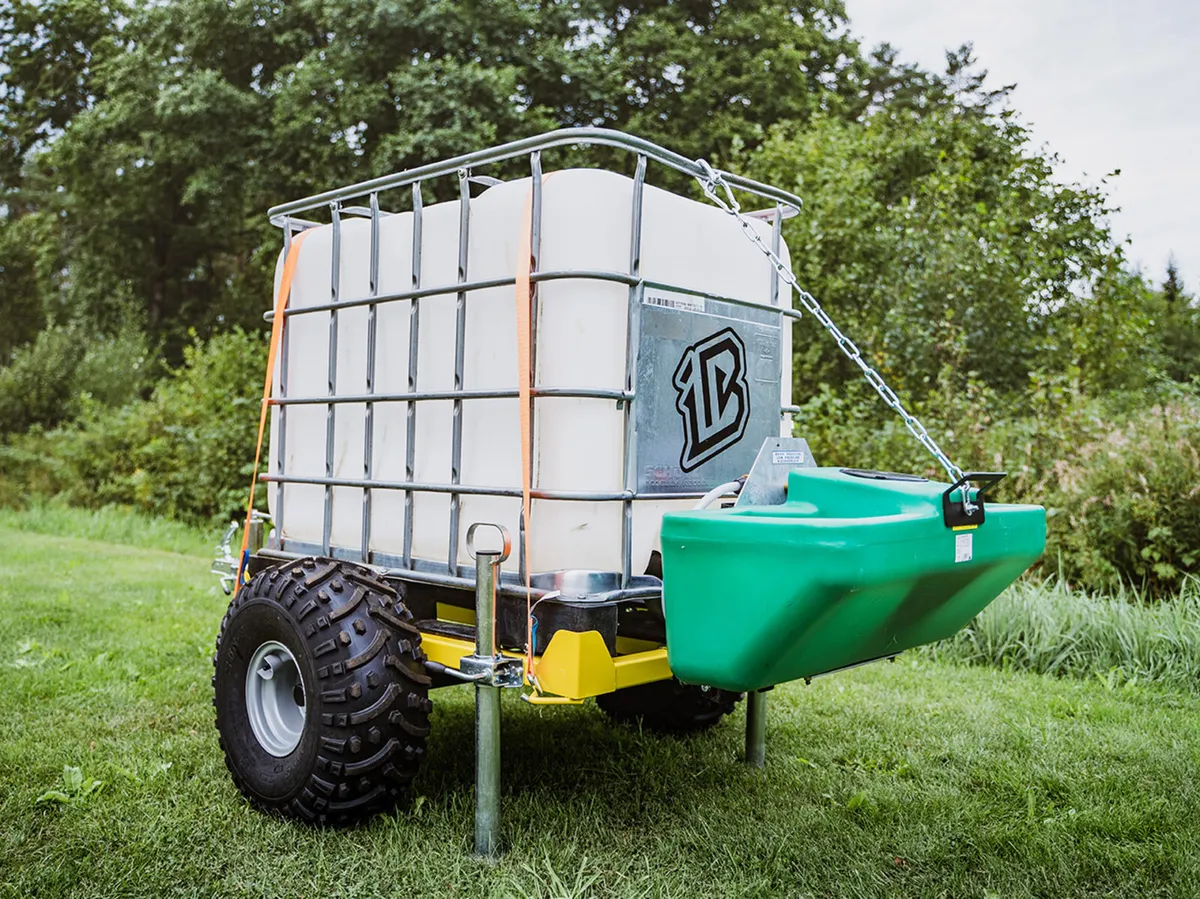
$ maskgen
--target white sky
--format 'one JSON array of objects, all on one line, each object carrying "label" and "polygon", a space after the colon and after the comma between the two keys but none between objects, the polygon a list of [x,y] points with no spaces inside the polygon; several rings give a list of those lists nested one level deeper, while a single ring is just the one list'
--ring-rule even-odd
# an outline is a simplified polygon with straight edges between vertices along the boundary
[{"label": "white sky", "polygon": [[899,49],[901,59],[943,71],[945,50],[972,41],[979,65],[988,71],[991,86],[1016,83],[1011,102],[1039,142],[1060,156],[1059,178],[1094,184],[1115,169],[1122,173],[1107,183],[1110,202],[1122,209],[1112,220],[1117,237],[1130,236],[1129,257],[1157,284],[1163,280],[1168,254],[1174,253],[1189,293],[1200,294],[1200,3],[1195,0],[1005,0],[845,0],[852,33],[869,49],[886,40]]}]

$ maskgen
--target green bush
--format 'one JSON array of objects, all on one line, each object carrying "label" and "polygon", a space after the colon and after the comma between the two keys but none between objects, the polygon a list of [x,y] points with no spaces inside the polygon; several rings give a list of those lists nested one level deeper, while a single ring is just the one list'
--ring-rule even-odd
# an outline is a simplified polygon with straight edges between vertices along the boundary
[{"label": "green bush", "polygon": [[252,465],[266,346],[259,336],[237,330],[186,348],[184,365],[161,379],[150,397],[114,408],[91,402],[74,423],[48,431],[36,428],[0,450],[0,487],[13,497],[56,496],[67,502],[90,507],[120,504],[191,523],[206,524],[232,515],[245,505],[245,491]]},{"label": "green bush", "polygon": [[73,373],[71,384],[75,405],[69,408],[70,413],[79,414],[87,401],[115,407],[143,397],[153,385],[155,376],[162,371],[157,358],[150,353],[147,335],[137,329],[128,327],[113,336],[92,337],[85,342],[83,352]]},{"label": "green bush", "polygon": [[72,401],[71,382],[83,345],[76,334],[65,328],[50,328],[39,333],[34,342],[15,351],[11,363],[0,371],[0,434],[21,432],[36,424],[54,424],[68,417],[68,408]]},{"label": "green bush", "polygon": [[[1009,501],[1029,501],[1030,497],[1045,496],[1058,464],[1069,455],[1070,449],[1094,441],[1107,432],[1110,417],[1123,414],[1120,404],[1106,405],[1084,396],[1077,383],[1061,378],[1033,377],[1029,391],[1016,402],[1012,396],[1003,396],[970,377],[963,382],[952,372],[944,369],[933,391],[921,401],[909,404],[938,443],[963,469],[1008,471],[1009,475],[992,497]],[[865,383],[854,382],[836,390],[824,384],[800,404],[800,413],[794,417],[796,435],[807,438],[818,464],[868,467],[920,474],[943,481],[948,475],[910,433],[898,415],[891,412]]]},{"label": "green bush", "polygon": [[1146,409],[1102,440],[1080,447],[1058,469],[1048,552],[1059,557],[1066,577],[1096,589],[1113,590],[1125,583],[1144,586],[1152,594],[1163,595],[1179,591],[1186,574],[1200,575],[1200,402],[1174,402]]},{"label": "green bush", "polygon": [[129,326],[113,336],[96,335],[76,326],[56,326],[40,332],[32,343],[15,351],[10,364],[0,370],[0,435],[22,433],[35,426],[50,427],[76,418],[93,403],[118,407],[140,396],[150,387],[154,367],[145,334]]}]

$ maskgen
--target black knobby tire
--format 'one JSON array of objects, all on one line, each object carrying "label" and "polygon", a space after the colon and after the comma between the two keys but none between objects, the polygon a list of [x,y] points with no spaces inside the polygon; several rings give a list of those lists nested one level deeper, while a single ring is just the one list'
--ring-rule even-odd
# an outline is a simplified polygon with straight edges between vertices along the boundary
[{"label": "black knobby tire", "polygon": [[[257,808],[317,824],[349,825],[396,804],[415,775],[424,754],[432,705],[427,695],[430,680],[424,669],[420,635],[400,595],[364,567],[328,559],[307,558],[266,569],[238,591],[222,622],[214,660],[214,703],[221,746],[235,785]],[[253,732],[247,709],[247,671],[255,651],[272,640],[292,653],[303,691],[294,695],[305,710],[298,745],[282,758],[268,752]]]},{"label": "black knobby tire", "polygon": [[722,717],[732,712],[744,694],[711,688],[684,684],[674,678],[622,689],[597,697],[597,704],[616,722],[640,722],[648,729],[666,732],[693,732],[709,729],[718,723]]}]

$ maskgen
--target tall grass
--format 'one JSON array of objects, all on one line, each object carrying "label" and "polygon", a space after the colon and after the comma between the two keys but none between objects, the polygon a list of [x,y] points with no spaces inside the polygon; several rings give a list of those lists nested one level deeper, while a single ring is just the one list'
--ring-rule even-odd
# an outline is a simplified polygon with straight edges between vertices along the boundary
[{"label": "tall grass", "polygon": [[42,502],[35,501],[20,509],[9,508],[0,503],[0,527],[52,536],[73,537],[199,556],[211,556],[221,534],[217,527],[209,531],[162,517],[152,517],[127,507],[110,505],[95,509],[85,509],[54,501]]},{"label": "tall grass", "polygon": [[1123,588],[1116,593],[1102,596],[1075,590],[1058,578],[1043,581],[1026,580],[1015,584],[956,636],[924,650],[935,657],[1061,676],[1099,677],[1109,684],[1154,681],[1200,691],[1200,579],[1187,579],[1178,598],[1153,603],[1134,589]]}]

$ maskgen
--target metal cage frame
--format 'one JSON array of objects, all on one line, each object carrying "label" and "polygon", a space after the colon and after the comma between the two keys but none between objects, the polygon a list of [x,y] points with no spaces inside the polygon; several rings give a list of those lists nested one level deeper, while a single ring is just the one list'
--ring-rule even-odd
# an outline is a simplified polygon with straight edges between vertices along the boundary
[{"label": "metal cage frame", "polygon": [[[270,208],[269,220],[284,231],[284,252],[289,251],[294,233],[324,225],[302,215],[328,208],[332,233],[331,297],[329,303],[284,310],[284,316],[329,314],[328,390],[325,396],[287,396],[288,328],[283,331],[277,395],[267,401],[278,409],[275,426],[275,473],[262,474],[261,481],[280,485],[274,505],[275,545],[260,552],[263,557],[284,559],[316,554],[372,565],[404,581],[473,591],[476,580],[458,561],[462,523],[460,501],[462,495],[522,496],[521,489],[461,484],[462,406],[463,400],[518,397],[518,390],[467,390],[463,388],[467,296],[471,291],[515,285],[515,276],[472,281],[468,275],[471,184],[500,184],[498,179],[475,175],[472,168],[528,156],[532,182],[531,251],[531,301],[532,353],[537,354],[537,284],[566,278],[628,285],[625,375],[623,390],[555,387],[532,388],[531,403],[548,396],[614,400],[623,411],[624,489],[613,492],[531,490],[531,499],[622,502],[622,564],[618,588],[602,592],[606,602],[661,595],[661,580],[632,571],[632,512],[637,493],[634,467],[636,431],[631,422],[636,373],[635,343],[644,290],[660,289],[779,314],[781,329],[787,319],[798,320],[803,313],[779,304],[780,278],[772,268],[769,305],[643,279],[641,272],[642,199],[649,161],[700,180],[710,173],[705,166],[646,140],[611,129],[584,127],[562,129],[324,192]],[[542,202],[542,151],[571,145],[615,148],[636,155],[628,271],[543,271],[539,269]],[[423,182],[456,174],[459,182],[459,250],[457,280],[452,284],[424,286],[421,277]],[[421,300],[454,296],[457,304],[454,390],[418,391],[416,385]],[[380,193],[410,187],[413,217],[411,290],[379,293],[380,219]],[[376,342],[376,310],[381,304],[410,300],[408,390],[403,393],[375,393]],[[421,483],[414,478],[418,403],[434,400],[453,401],[450,483]],[[290,405],[326,405],[325,477],[307,477],[286,474],[286,414]],[[359,394],[337,393],[338,314],[341,310],[367,306],[366,392]],[[375,404],[405,402],[407,437],[404,481],[385,481],[373,477]],[[445,563],[412,557],[415,493],[438,493],[450,495],[449,550]],[[341,221],[344,214],[370,219],[369,293],[365,297],[340,297]],[[285,484],[324,486],[322,541],[319,545],[283,539]],[[362,478],[334,478],[333,464],[337,407],[348,404],[364,405],[364,456]],[[372,493],[375,489],[404,492],[404,542],[401,556],[370,551]],[[780,253],[782,220],[799,213],[802,200],[790,193],[731,173],[719,172],[726,184],[773,204],[749,216],[772,222],[771,250]],[[362,489],[361,546],[357,549],[331,546],[334,487]],[[538,584],[538,573],[525,572],[525,552],[519,552],[520,571],[501,573],[499,592],[524,596],[527,575],[531,579],[535,598],[552,591]],[[653,493],[655,499],[698,499],[703,493]],[[781,419],[799,410],[797,406],[780,406]],[[526,524],[522,520],[519,541],[523,551]]]}]

